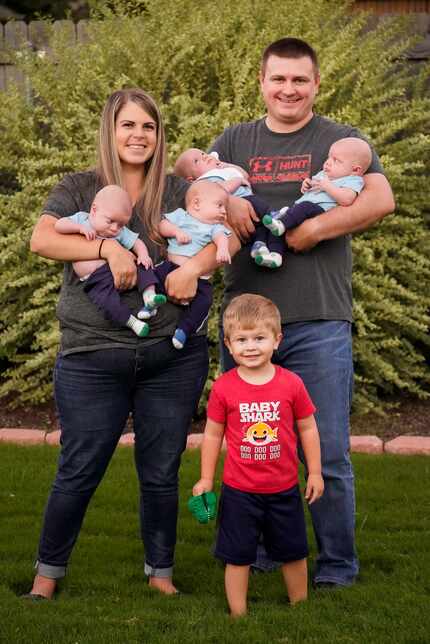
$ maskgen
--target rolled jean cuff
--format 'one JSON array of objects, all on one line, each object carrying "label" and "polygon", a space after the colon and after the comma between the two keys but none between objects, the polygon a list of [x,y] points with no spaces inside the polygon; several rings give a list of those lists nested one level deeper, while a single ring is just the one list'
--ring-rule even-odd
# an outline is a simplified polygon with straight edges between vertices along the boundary
[{"label": "rolled jean cuff", "polygon": [[152,566],[145,562],[144,571],[145,575],[154,577],[163,578],[171,578],[173,575],[173,567],[163,568],[156,568]]},{"label": "rolled jean cuff", "polygon": [[60,579],[66,576],[66,566],[55,566],[47,564],[42,563],[38,561],[36,561],[34,566],[38,575],[52,579]]}]

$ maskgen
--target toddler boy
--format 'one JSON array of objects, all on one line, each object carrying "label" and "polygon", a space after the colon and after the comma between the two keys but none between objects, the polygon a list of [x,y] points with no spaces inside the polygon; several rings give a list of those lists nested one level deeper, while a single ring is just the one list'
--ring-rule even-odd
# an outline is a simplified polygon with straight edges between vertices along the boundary
[{"label": "toddler boy", "polygon": [[244,294],[233,299],[224,312],[223,321],[225,343],[238,366],[219,377],[212,387],[207,410],[207,419],[201,451],[201,478],[193,488],[193,496],[212,491],[215,471],[224,435],[227,443],[215,555],[225,562],[225,584],[227,599],[232,616],[244,615],[247,610],[247,591],[250,565],[255,561],[258,542],[261,534],[271,559],[282,562],[282,572],[290,602],[295,603],[307,599],[307,559],[308,552],[304,514],[298,483],[298,466],[296,426],[305,457],[308,474],[305,497],[310,505],[321,497],[324,487],[321,471],[320,442],[314,415],[315,408],[300,378],[293,373],[271,362],[272,354],[278,347],[282,337],[279,311],[272,301],[258,295]]}]

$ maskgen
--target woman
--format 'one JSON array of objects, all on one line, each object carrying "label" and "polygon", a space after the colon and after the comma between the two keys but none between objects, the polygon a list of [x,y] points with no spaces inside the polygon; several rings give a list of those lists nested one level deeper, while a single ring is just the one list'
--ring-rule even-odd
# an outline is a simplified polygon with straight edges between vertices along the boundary
[{"label": "woman", "polygon": [[[167,594],[177,593],[172,577],[178,505],[178,471],[188,429],[207,375],[208,361],[206,337],[202,335],[192,337],[183,351],[174,350],[171,341],[181,307],[168,301],[151,321],[151,332],[147,338],[139,338],[131,331],[107,321],[89,300],[72,269],[71,261],[103,258],[109,263],[116,287],[128,292],[121,295],[133,311],[141,307],[142,301],[136,290],[130,290],[136,283],[135,256],[113,240],[87,241],[83,236],[58,234],[54,229],[56,220],[78,211],[88,211],[95,194],[104,184],[119,184],[128,192],[134,206],[130,227],[137,232],[149,248],[154,263],[160,259],[162,249],[157,228],[161,213],[182,206],[187,183],[177,177],[165,175],[165,137],[160,113],[152,98],[139,88],[116,91],[108,99],[101,116],[98,169],[67,175],[51,192],[31,238],[31,250],[44,257],[65,261],[64,279],[57,311],[61,330],[61,345],[54,372],[55,395],[61,426],[61,451],[57,473],[46,507],[31,598],[52,598],[58,579],[63,577],[89,502],[108,465],[130,412],[133,416],[135,436],[135,460],[140,486],[140,519],[145,551],[145,569],[150,585]],[[167,285],[168,294],[175,300],[188,300],[194,296],[197,278],[215,265],[215,249],[209,247],[171,275]]]}]

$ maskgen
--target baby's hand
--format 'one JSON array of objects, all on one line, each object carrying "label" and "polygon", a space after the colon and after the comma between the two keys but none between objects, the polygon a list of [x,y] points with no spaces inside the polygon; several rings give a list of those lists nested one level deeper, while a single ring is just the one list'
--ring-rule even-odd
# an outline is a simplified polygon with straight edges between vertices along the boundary
[{"label": "baby's hand", "polygon": [[96,234],[94,230],[93,230],[87,226],[83,225],[81,225],[79,231],[80,234],[86,237],[87,240],[90,241],[94,240],[96,238]]},{"label": "baby's hand", "polygon": [[310,177],[306,177],[302,183],[301,190],[302,193],[304,193],[308,191],[312,188],[312,180]]},{"label": "baby's hand", "polygon": [[305,494],[305,498],[310,505],[321,497],[324,491],[324,482],[322,476],[319,474],[309,474],[307,481],[306,489]]},{"label": "baby's hand", "polygon": [[325,190],[331,186],[331,180],[327,178],[317,179],[312,180],[312,190],[317,191]]},{"label": "baby's hand", "polygon": [[152,260],[147,253],[142,253],[137,256],[137,264],[139,265],[143,265],[145,269],[153,268],[153,264]]},{"label": "baby's hand", "polygon": [[193,495],[194,496],[198,496],[204,493],[205,492],[210,492],[213,488],[213,481],[209,479],[207,479],[201,478],[194,486],[192,491]]},{"label": "baby's hand", "polygon": [[191,237],[187,234],[181,231],[180,231],[176,233],[176,239],[179,244],[186,244],[190,242],[191,241]]},{"label": "baby's hand", "polygon": [[219,249],[216,254],[216,261],[221,264],[225,264],[226,263],[231,264],[231,258],[230,254],[228,250],[220,249]]}]

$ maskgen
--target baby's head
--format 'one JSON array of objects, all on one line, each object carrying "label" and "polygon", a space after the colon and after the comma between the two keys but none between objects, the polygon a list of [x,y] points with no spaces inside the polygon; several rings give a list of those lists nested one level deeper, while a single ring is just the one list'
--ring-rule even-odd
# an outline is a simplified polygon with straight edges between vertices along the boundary
[{"label": "baby's head", "polygon": [[205,180],[193,182],[185,195],[186,209],[192,216],[201,221],[208,224],[215,224],[224,223],[226,219],[228,199],[228,194],[221,184]]},{"label": "baby's head", "polygon": [[372,153],[369,144],[365,141],[356,137],[348,137],[336,141],[330,148],[328,157],[324,164],[323,169],[329,179],[336,179],[344,176],[355,175],[362,176],[369,167],[372,160]]},{"label": "baby's head", "polygon": [[108,185],[101,189],[96,195],[91,205],[89,221],[92,227],[98,235],[108,238],[117,236],[122,228],[127,225],[131,217],[132,211],[132,205],[131,200],[127,192],[119,186],[115,185]]},{"label": "baby's head", "polygon": [[178,158],[174,166],[174,172],[175,174],[184,178],[188,181],[193,181],[198,178],[206,172],[221,165],[218,159],[214,156],[196,148],[190,148],[181,154]]},{"label": "baby's head", "polygon": [[275,338],[279,338],[281,331],[281,319],[279,310],[275,304],[269,299],[259,295],[246,293],[236,297],[232,300],[224,311],[223,322],[224,337],[228,342],[235,332],[253,330],[260,327],[272,332]]}]

